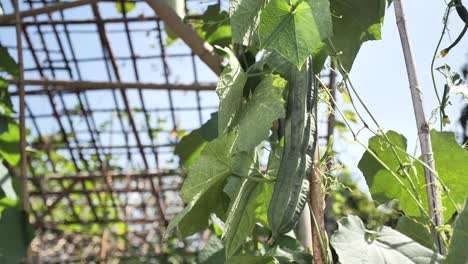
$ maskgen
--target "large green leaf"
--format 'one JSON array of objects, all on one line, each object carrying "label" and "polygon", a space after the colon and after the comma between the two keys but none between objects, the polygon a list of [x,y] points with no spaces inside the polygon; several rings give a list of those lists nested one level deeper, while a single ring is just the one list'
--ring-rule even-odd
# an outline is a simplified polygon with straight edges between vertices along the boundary
[{"label": "large green leaf", "polygon": [[231,159],[231,153],[233,145],[237,137],[237,133],[230,133],[228,134],[224,134],[216,139],[208,143],[202,151],[200,156],[190,168],[190,172],[184,183],[180,193],[185,202],[188,202],[198,194],[206,192],[210,187],[221,181],[224,181],[232,172]]},{"label": "large green leaf", "polygon": [[227,11],[221,11],[219,4],[214,5],[210,5],[202,16],[201,20],[202,26],[198,31],[202,38],[212,45],[218,45],[223,47],[227,47],[231,42],[231,28]]},{"label": "large green leaf", "polygon": [[9,74],[15,78],[18,74],[18,67],[16,63],[12,57],[10,55],[7,48],[2,46],[0,46],[0,71],[3,71]]},{"label": "large green leaf", "polygon": [[[439,176],[448,188],[450,196],[457,206],[460,209],[466,196],[466,187],[468,184],[468,177],[462,177],[468,170],[468,152],[458,145],[452,132],[438,132],[432,129],[431,136],[435,166]],[[421,216],[420,211],[415,201],[411,198],[406,190],[398,183],[397,179],[378,162],[370,153],[365,152],[358,165],[359,169],[363,172],[373,198],[380,203],[384,203],[392,199],[398,199],[403,210],[407,215],[417,217]],[[403,164],[409,166],[405,168],[408,172],[415,185],[417,191],[422,201],[422,206],[427,209],[427,198],[423,166],[419,162],[414,162],[413,166],[409,165],[410,159],[403,153],[396,150]],[[396,172],[402,171],[390,145],[380,137],[376,136],[369,139],[369,148],[392,170]],[[406,139],[400,134],[390,130],[386,134],[390,141],[396,146],[401,149],[406,150]],[[447,192],[441,192],[442,197],[445,220],[449,220],[456,209],[447,197]],[[398,173],[399,178],[410,191],[411,189],[408,179],[402,173]]]},{"label": "large green leaf", "polygon": [[453,234],[445,263],[449,264],[462,263],[466,264],[468,261],[468,252],[467,248],[468,234],[468,198],[467,198],[463,209],[458,216],[454,227]]},{"label": "large green leaf", "polygon": [[[398,199],[403,210],[410,216],[419,216],[420,212],[415,202],[407,191],[399,184],[398,178],[410,191],[411,187],[408,178],[397,173],[398,179],[381,165],[369,152],[365,152],[358,164],[358,168],[361,170],[365,177],[373,198],[379,203],[385,203],[389,200],[394,199]],[[392,150],[391,145],[387,143],[384,139],[378,136],[375,136],[369,139],[368,148],[374,152],[379,159],[395,172],[399,171],[400,165]],[[420,197],[423,199],[422,205],[426,207],[425,182],[422,175],[416,175],[415,170],[409,168],[408,172],[415,185],[419,194],[424,194]],[[394,131],[389,131],[385,134],[391,142],[397,147],[406,151],[407,143],[406,138],[402,135]],[[410,161],[404,153],[398,152],[400,160],[404,163],[409,163]]]},{"label": "large green leaf", "polygon": [[8,85],[9,85],[7,81],[0,77],[0,118],[1,118],[5,119],[0,121],[0,134],[6,131],[5,127],[7,127],[8,122],[6,122],[7,115],[8,115],[14,111],[13,109],[13,105],[11,99],[10,94],[8,90]]},{"label": "large green leaf", "polygon": [[332,23],[328,0],[293,0],[289,1],[283,0],[270,0],[262,12],[260,17],[259,34],[260,43],[262,48],[272,49],[276,50],[300,69],[309,55],[318,55],[324,45],[322,41],[326,39],[332,35]]},{"label": "large green leaf", "polygon": [[362,264],[389,263],[413,263],[415,264],[442,263],[443,257],[431,250],[417,243],[406,236],[386,226],[382,226],[375,231],[367,230],[362,222],[358,217],[351,215],[338,221],[338,230],[332,235],[331,242],[338,256],[341,263],[358,263]]},{"label": "large green leaf", "polygon": [[232,173],[231,160],[230,154],[238,133],[225,134],[206,144],[199,157],[190,168],[188,177],[185,181],[180,193],[181,197],[189,204],[175,217],[171,221],[166,232],[166,235],[176,227],[184,236],[188,236],[206,228],[211,213],[216,213],[219,217],[224,218],[224,196],[223,189],[226,178]]},{"label": "large green leaf", "polygon": [[183,137],[181,141],[177,144],[174,150],[174,153],[179,156],[181,163],[186,167],[184,168],[189,168],[193,163],[197,159],[206,143],[215,139],[218,135],[217,116],[217,112],[211,115],[211,118],[198,129],[194,130],[189,134]]},{"label": "large green leaf", "polygon": [[225,225],[225,232],[223,236],[225,241],[226,253],[226,257],[229,258],[235,254],[244,241],[252,232],[256,222],[255,211],[257,206],[256,199],[262,189],[262,184],[251,180],[243,180],[236,196],[231,199],[231,204],[228,211],[227,219]]},{"label": "large green leaf", "polygon": [[14,189],[11,177],[8,172],[7,168],[2,164],[2,160],[0,160],[0,198],[6,197],[7,198],[13,200],[17,200],[18,198]]},{"label": "large green leaf", "polygon": [[244,255],[242,256],[235,256],[228,260],[227,263],[232,264],[272,264],[277,263],[272,256],[258,256],[248,255]]},{"label": "large green leaf", "polygon": [[251,46],[256,40],[257,33],[260,16],[261,8],[263,7],[265,0],[230,0],[230,6],[229,11],[231,19],[232,35],[233,42],[242,44],[246,46]]},{"label": "large green leaf", "polygon": [[336,49],[341,55],[340,57],[343,65],[348,72],[351,68],[354,60],[363,42],[370,40],[377,40],[381,39],[381,29],[385,12],[385,0],[330,0],[330,8],[332,13],[333,27],[333,36],[331,39],[332,43]]},{"label": "large green leaf", "polygon": [[20,158],[20,154],[19,143],[20,139],[19,128],[18,124],[12,119],[8,118],[8,132],[0,134],[0,158],[2,158],[10,164],[14,166],[19,162]]},{"label": "large green leaf", "polygon": [[16,207],[12,207],[3,210],[0,221],[0,232],[1,236],[0,243],[0,263],[23,263],[23,259],[26,255],[28,246],[34,236],[34,232],[32,227],[29,223],[26,213]]},{"label": "large green leaf", "polygon": [[[435,162],[435,167],[440,177],[448,188],[450,196],[453,200],[458,208],[462,208],[465,199],[468,195],[467,187],[468,185],[468,152],[459,145],[456,140],[454,132],[439,132],[435,129],[430,132],[432,143]],[[444,219],[449,220],[456,209],[451,202],[450,202],[446,192],[442,192],[442,200],[444,211]],[[423,169],[422,166],[418,168],[418,175],[423,173]]]},{"label": "large green leaf", "polygon": [[284,89],[287,82],[278,75],[267,75],[256,88],[251,98],[248,102],[243,113],[239,123],[239,139],[237,147],[241,151],[248,151],[256,147],[259,143],[268,138],[270,129],[274,120],[285,117],[285,101],[283,98]]},{"label": "large green leaf", "polygon": [[219,97],[218,128],[218,132],[221,133],[230,127],[232,122],[237,119],[241,111],[243,99],[243,91],[247,78],[247,76],[243,70],[236,57],[230,49],[226,48],[222,50],[229,54],[229,63],[223,71],[217,84],[216,91]]},{"label": "large green leaf", "polygon": [[406,216],[401,216],[397,223],[396,230],[412,239],[416,242],[426,247],[434,250],[435,249],[433,241],[431,236],[430,231],[427,227],[411,218]]},{"label": "large green leaf", "polygon": [[221,181],[214,184],[205,192],[196,194],[183,210],[176,215],[170,222],[164,236],[167,237],[173,229],[177,228],[178,230],[184,237],[192,235],[207,228],[208,226],[211,213],[215,213],[218,217],[223,217],[225,209],[225,200],[222,193],[224,182]]},{"label": "large green leaf", "polygon": [[311,253],[303,247],[299,241],[286,235],[281,235],[275,240],[275,244],[272,248],[268,250],[267,255],[272,256],[280,263],[291,263],[306,264],[313,263],[313,259]]}]

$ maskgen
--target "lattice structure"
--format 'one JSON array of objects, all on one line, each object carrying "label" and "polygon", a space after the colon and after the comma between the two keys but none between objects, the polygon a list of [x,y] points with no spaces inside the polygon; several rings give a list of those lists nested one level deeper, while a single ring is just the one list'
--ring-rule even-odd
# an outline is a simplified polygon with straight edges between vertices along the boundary
[{"label": "lattice structure", "polygon": [[[19,4],[22,17],[20,25],[23,43],[26,103],[26,124],[30,132],[27,138],[28,146],[36,150],[28,155],[28,182],[32,217],[37,233],[32,248],[36,260],[49,263],[65,261],[97,261],[107,259],[125,259],[140,257],[140,261],[158,260],[166,264],[168,249],[189,256],[203,246],[203,233],[188,240],[162,241],[161,234],[168,222],[183,206],[178,191],[183,181],[173,149],[180,137],[205,122],[217,108],[217,98],[214,92],[217,76],[196,47],[196,43],[181,40],[166,46],[168,36],[165,23],[145,1],[128,1],[137,5],[131,12],[117,13],[117,6],[127,7],[115,1],[80,0],[76,1],[27,0]],[[0,42],[14,56],[17,51],[14,16],[0,16]],[[210,5],[219,4],[225,9],[228,1],[186,0],[185,13],[199,15]],[[6,14],[14,14],[13,2],[1,2]],[[11,85],[10,90],[15,99],[18,95],[17,85]]]}]

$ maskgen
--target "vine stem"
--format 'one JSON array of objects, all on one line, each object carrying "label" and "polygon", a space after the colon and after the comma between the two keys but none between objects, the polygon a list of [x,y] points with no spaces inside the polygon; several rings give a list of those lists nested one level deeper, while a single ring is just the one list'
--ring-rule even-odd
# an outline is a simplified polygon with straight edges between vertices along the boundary
[{"label": "vine stem", "polygon": [[[433,156],[430,136],[429,125],[424,111],[422,93],[417,76],[416,69],[411,46],[409,39],[409,35],[407,30],[405,17],[401,0],[394,0],[394,6],[397,26],[399,31],[410,87],[411,94],[419,139],[423,160],[431,170],[424,167],[425,178],[426,182],[426,188],[429,206],[429,213],[435,227],[443,225],[442,218],[443,220],[440,196],[438,192],[438,187],[434,173],[435,169],[435,164]],[[445,254],[445,248],[435,228],[432,228],[432,233],[440,254]]]}]

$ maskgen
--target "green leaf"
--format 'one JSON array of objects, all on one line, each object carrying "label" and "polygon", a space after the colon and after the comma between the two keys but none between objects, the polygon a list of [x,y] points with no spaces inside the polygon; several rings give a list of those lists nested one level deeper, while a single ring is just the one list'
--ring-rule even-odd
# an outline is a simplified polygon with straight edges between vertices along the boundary
[{"label": "green leaf", "polygon": [[217,84],[216,91],[219,97],[218,128],[218,132],[221,133],[230,128],[233,121],[237,119],[241,111],[243,99],[243,91],[247,78],[247,76],[243,70],[233,52],[227,48],[223,49],[229,56],[229,63],[223,71]]},{"label": "green leaf", "polygon": [[[468,186],[468,178],[459,175],[465,175],[468,170],[468,152],[458,145],[453,132],[439,132],[432,129],[431,134],[432,146],[435,163],[435,167],[440,177],[449,190],[450,195],[456,206],[460,209],[467,194],[465,186]],[[399,184],[393,175],[382,167],[372,155],[366,152],[361,159],[358,165],[359,169],[363,172],[374,200],[380,203],[384,203],[392,199],[398,199],[401,206],[406,215],[417,217],[421,216],[417,204]],[[427,209],[427,198],[423,165],[415,161],[411,167],[409,158],[401,152],[397,150],[397,152],[404,165],[408,165],[407,170],[412,179],[415,184],[416,189],[422,201],[422,206]],[[369,148],[391,169],[396,172],[401,171],[399,164],[393,153],[389,144],[380,137],[376,136],[369,139]],[[452,202],[448,199],[447,192],[441,192],[444,219],[448,220],[456,210]],[[385,133],[393,144],[401,149],[406,150],[406,139],[401,135],[393,131]],[[408,179],[403,174],[399,174],[401,180],[410,191],[411,189]]]},{"label": "green leaf", "polygon": [[406,216],[401,216],[397,223],[396,230],[412,239],[416,242],[428,248],[433,250],[435,249],[431,234],[427,227],[411,218]]},{"label": "green leaf", "polygon": [[227,47],[231,42],[231,28],[229,20],[228,13],[224,11],[220,11],[220,6],[217,4],[213,5],[210,5],[202,16],[201,22],[202,26],[198,32],[201,36],[205,40],[212,45],[218,45],[223,47]]},{"label": "green leaf", "polygon": [[297,240],[285,235],[280,235],[275,241],[275,246],[268,251],[267,255],[273,256],[280,263],[291,263],[306,264],[313,263],[313,258],[310,252],[303,247]]},{"label": "green leaf", "polygon": [[276,263],[273,257],[269,256],[251,256],[246,255],[242,256],[235,256],[228,260],[227,263],[230,264],[272,264]]},{"label": "green leaf", "polygon": [[[9,91],[8,90],[8,85],[9,85],[7,81],[0,77],[0,117],[6,118],[7,116],[13,112],[14,112],[12,103]],[[1,122],[0,120],[0,134],[4,132],[1,127],[9,123],[7,122],[2,120]]]},{"label": "green leaf", "polygon": [[270,129],[274,120],[285,117],[285,101],[283,98],[284,89],[287,82],[278,75],[267,75],[256,88],[251,99],[248,101],[239,123],[239,139],[237,147],[239,151],[248,151],[252,149],[268,137]]},{"label": "green leaf", "polygon": [[351,215],[338,221],[338,230],[332,235],[331,242],[338,256],[341,263],[359,263],[363,264],[386,263],[412,263],[417,264],[438,263],[442,263],[443,257],[435,252],[419,244],[402,234],[386,226],[382,226],[375,231],[367,230],[362,222],[358,217]]},{"label": "green leaf", "polygon": [[188,205],[172,219],[165,234],[167,236],[176,226],[183,236],[191,235],[207,227],[209,218],[211,213],[215,213],[219,218],[224,218],[224,196],[223,189],[226,178],[231,174],[231,158],[230,154],[238,133],[225,134],[206,144],[199,157],[190,168],[188,177],[185,181],[180,193],[181,196]]},{"label": "green leaf", "polygon": [[225,259],[225,255],[224,252],[225,252],[222,241],[217,237],[213,235],[208,241],[207,245],[200,251],[198,255],[198,259],[197,263],[206,264],[214,264],[223,263]]},{"label": "green leaf", "polygon": [[213,185],[227,178],[232,173],[231,157],[231,153],[233,145],[237,137],[237,133],[230,133],[228,134],[224,134],[206,145],[200,156],[190,168],[190,172],[184,183],[180,193],[185,202],[189,202],[193,198],[199,193],[204,193]]},{"label": "green leaf", "polygon": [[245,46],[251,46],[257,41],[257,33],[261,10],[264,4],[265,0],[231,0],[230,3],[229,13],[230,13],[232,32],[232,38],[234,43],[239,43]]},{"label": "green leaf", "polygon": [[[398,199],[403,210],[408,216],[420,216],[420,212],[416,203],[410,196],[410,194],[399,184],[397,179],[378,162],[369,152],[365,152],[358,164],[358,168],[361,170],[365,177],[371,193],[374,200],[381,204],[393,199]],[[368,147],[392,170],[395,172],[399,171],[400,167],[399,163],[392,150],[391,145],[386,142],[382,137],[375,136],[369,139]],[[426,208],[427,201],[425,191],[425,183],[424,176],[416,173],[414,169],[407,169],[408,172],[416,187],[422,201],[422,205]],[[386,135],[390,141],[397,147],[406,151],[407,145],[406,137],[394,131],[388,131]],[[397,175],[407,189],[412,190],[408,179],[402,173]],[[397,151],[402,162],[408,164],[411,162],[404,153]]]},{"label": "green leaf", "polygon": [[134,2],[117,2],[115,3],[117,12],[121,14],[126,13],[128,13],[135,9],[136,5],[136,3]]},{"label": "green leaf", "polygon": [[294,64],[300,69],[309,55],[315,55],[319,54],[323,46],[322,40],[326,39],[332,35],[332,23],[328,0],[294,0],[290,1],[280,0],[270,0],[260,15],[259,35],[261,47],[276,50],[283,56]]},{"label": "green leaf", "polygon": [[10,164],[14,166],[18,163],[20,158],[19,145],[20,138],[19,131],[19,127],[17,123],[12,119],[8,119],[8,132],[6,133],[0,134],[0,158],[2,158]]},{"label": "green leaf", "polygon": [[217,112],[211,115],[211,118],[198,129],[194,130],[189,134],[183,137],[181,141],[177,144],[174,150],[174,153],[179,156],[180,160],[184,167],[188,169],[199,156],[203,148],[207,142],[211,141],[218,136],[217,117]]},{"label": "green leaf", "polygon": [[465,201],[464,207],[458,216],[455,225],[453,232],[453,235],[451,239],[450,246],[448,250],[448,254],[445,263],[449,264],[456,263],[467,263],[468,257],[468,251],[466,250],[466,246],[468,239],[468,197]]},{"label": "green leaf", "polygon": [[14,77],[18,77],[18,67],[15,61],[10,55],[7,48],[5,47],[0,46],[0,71],[3,71],[9,74]]},{"label": "green leaf", "polygon": [[174,154],[178,155],[181,163],[185,168],[189,168],[198,157],[206,144],[206,142],[201,135],[200,129],[196,129],[189,134],[183,137],[179,143],[176,146],[174,150]]},{"label": "green leaf", "polygon": [[174,217],[170,222],[165,233],[165,237],[167,238],[171,231],[176,227],[183,237],[192,235],[208,227],[211,212],[220,217],[223,217],[225,205],[223,194],[223,188],[224,182],[217,182],[209,188],[209,190],[203,193],[201,192],[195,195],[185,208]]},{"label": "green leaf", "polygon": [[27,251],[28,246],[34,236],[34,231],[32,227],[28,222],[28,218],[25,212],[15,207],[14,207],[3,210],[0,222],[0,234],[2,234],[2,239],[0,239],[0,263],[22,263]]},{"label": "green leaf", "polygon": [[256,199],[262,188],[262,184],[251,180],[243,180],[235,198],[231,200],[231,204],[228,211],[229,211],[225,225],[225,232],[222,238],[225,240],[226,256],[228,258],[235,254],[246,238],[251,235],[256,223],[255,210],[257,206]]},{"label": "green leaf", "polygon": [[[436,170],[439,176],[448,188],[451,197],[459,209],[463,207],[464,200],[467,196],[468,177],[466,177],[468,169],[468,152],[459,145],[456,140],[454,132],[439,132],[436,130],[431,130],[430,134],[432,143]],[[448,221],[456,209],[449,200],[446,192],[441,192],[442,196],[442,201],[444,212],[444,219]],[[422,166],[418,168],[418,175],[423,175],[423,169]]]},{"label": "green leaf", "polygon": [[14,201],[18,200],[18,198],[14,189],[11,177],[8,172],[7,168],[3,165],[1,159],[0,161],[0,188],[4,195],[1,195],[0,198],[6,197],[7,198]]},{"label": "green leaf", "polygon": [[357,121],[357,118],[355,113],[354,112],[349,110],[345,110],[344,112],[343,110],[343,113],[346,119],[354,123],[358,122]]},{"label": "green leaf", "polygon": [[370,40],[377,40],[381,39],[381,29],[385,12],[385,0],[330,0],[330,8],[332,13],[333,27],[333,37],[330,39],[337,52],[341,54],[340,57],[343,67],[349,72],[356,56],[363,42]]}]

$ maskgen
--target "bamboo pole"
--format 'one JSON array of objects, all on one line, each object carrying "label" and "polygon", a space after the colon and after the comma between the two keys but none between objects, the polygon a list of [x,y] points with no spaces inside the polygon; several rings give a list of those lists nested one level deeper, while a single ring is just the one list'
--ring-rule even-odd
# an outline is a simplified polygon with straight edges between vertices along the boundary
[{"label": "bamboo pole", "polygon": [[176,13],[165,1],[159,0],[146,0],[147,3],[168,27],[182,39],[192,50],[212,71],[218,75],[222,72],[222,59],[214,52],[214,48],[208,43],[203,40],[189,25],[183,23],[181,19]]},{"label": "bamboo pole", "polygon": [[96,2],[99,0],[79,0],[77,1],[61,3],[56,4],[26,11],[22,12],[19,12],[19,16],[17,16],[17,14],[6,15],[0,16],[0,24],[10,24],[15,23],[15,19],[17,22],[19,17],[21,20],[22,18],[34,16],[49,13],[66,9],[80,6]]},{"label": "bamboo pole", "polygon": [[[435,171],[435,166],[432,149],[429,125],[424,111],[422,91],[417,77],[416,68],[408,33],[402,4],[400,0],[394,0],[394,4],[396,20],[400,36],[402,48],[403,50],[412,99],[419,139],[423,160],[431,170],[425,167],[424,170],[429,208],[429,213],[435,227],[439,226],[443,224],[443,220],[440,197],[437,184],[436,177],[432,171]],[[435,228],[432,228],[432,234],[438,248],[439,253],[444,254],[445,250],[444,246]]]},{"label": "bamboo pole", "polygon": [[[30,86],[39,86],[50,87],[47,89],[25,91],[27,95],[36,95],[47,94],[48,91],[73,92],[79,92],[87,90],[96,90],[119,89],[138,89],[161,90],[171,90],[194,91],[212,91],[216,88],[215,84],[192,84],[188,85],[182,84],[160,84],[152,83],[130,82],[102,82],[82,81],[60,80],[23,80],[22,84]],[[11,84],[19,85],[18,80],[12,79],[6,80]],[[18,96],[19,92],[11,92],[11,96]]]},{"label": "bamboo pole", "polygon": [[21,31],[22,33],[21,19],[18,0],[13,0],[14,8],[14,16],[16,24],[16,40],[18,48],[17,50],[18,68],[18,76],[19,106],[20,145],[20,182],[22,198],[22,207],[25,213],[26,219],[24,220],[23,231],[23,237],[25,244],[26,251],[25,254],[24,263],[32,263],[32,254],[28,239],[28,235],[27,233],[29,222],[29,215],[30,209],[28,188],[27,171],[26,135],[25,112],[25,99],[24,80],[23,61],[22,38]]}]

